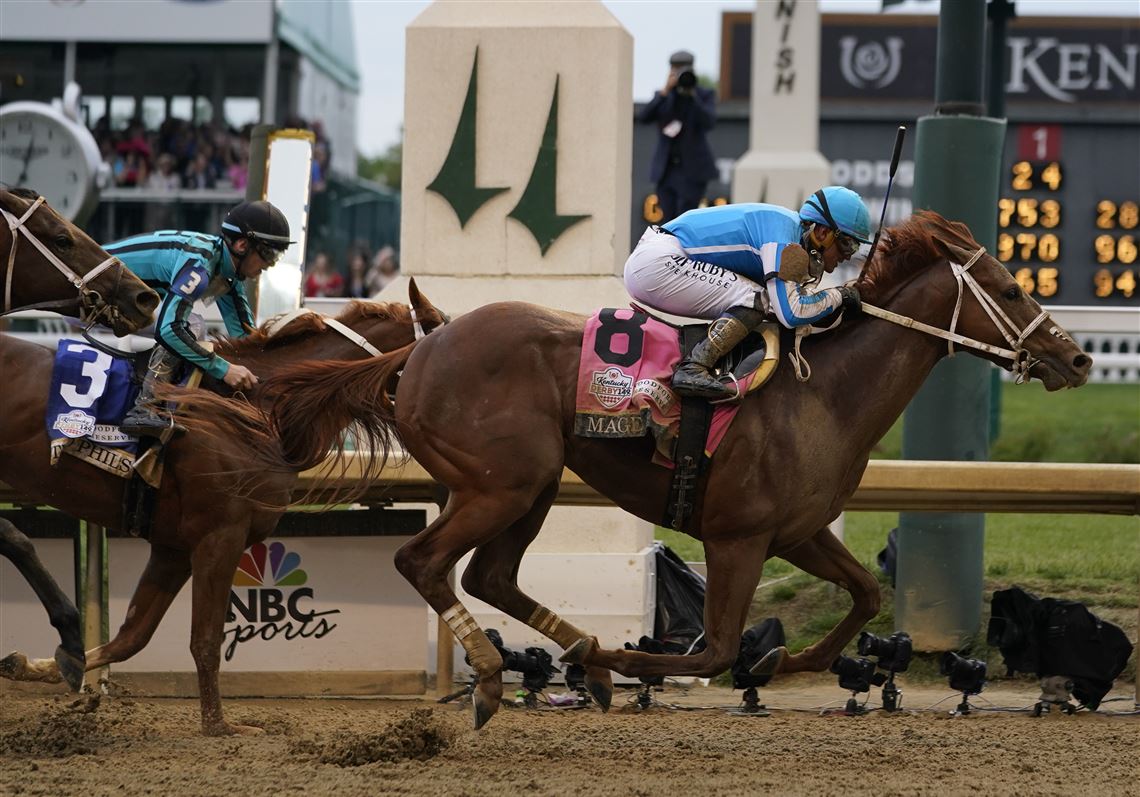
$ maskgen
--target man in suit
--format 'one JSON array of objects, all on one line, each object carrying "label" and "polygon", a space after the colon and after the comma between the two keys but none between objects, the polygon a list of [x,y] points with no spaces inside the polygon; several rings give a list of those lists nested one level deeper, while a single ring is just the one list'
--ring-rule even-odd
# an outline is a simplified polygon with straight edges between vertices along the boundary
[{"label": "man in suit", "polygon": [[642,110],[639,120],[644,123],[657,123],[659,131],[658,141],[650,169],[650,179],[657,184],[658,203],[663,213],[662,223],[667,222],[684,212],[697,207],[704,194],[708,182],[718,175],[706,132],[715,124],[715,91],[698,86],[693,66],[694,56],[686,51],[678,51],[670,57],[670,71],[665,85]]}]

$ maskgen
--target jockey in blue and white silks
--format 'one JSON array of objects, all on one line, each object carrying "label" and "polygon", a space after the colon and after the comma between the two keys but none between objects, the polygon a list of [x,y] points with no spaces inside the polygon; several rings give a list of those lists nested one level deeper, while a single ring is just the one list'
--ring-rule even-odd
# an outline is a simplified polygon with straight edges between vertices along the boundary
[{"label": "jockey in blue and white silks", "polygon": [[814,289],[822,275],[853,255],[861,243],[869,243],[870,217],[859,195],[839,186],[829,186],[814,193],[797,213],[778,206],[759,203],[743,203],[692,210],[663,225],[649,227],[625,264],[624,282],[633,299],[651,308],[685,317],[715,319],[706,338],[679,364],[672,385],[679,394],[719,398],[730,397],[734,392],[711,374],[712,365],[745,337],[770,312],[788,329],[814,323],[842,308],[858,309],[859,298],[854,286]]},{"label": "jockey in blue and white silks", "polygon": [[104,247],[163,298],[155,323],[156,346],[149,364],[149,371],[136,404],[120,426],[126,434],[160,436],[171,423],[158,415],[152,401],[154,384],[171,381],[181,360],[189,363],[236,390],[250,389],[258,380],[245,366],[231,364],[200,345],[190,320],[194,302],[215,300],[229,334],[240,338],[255,325],[242,280],[258,277],[263,270],[274,265],[290,244],[288,220],[269,201],[243,202],[231,210],[223,221],[221,235],[176,231],[161,231],[129,238]]}]

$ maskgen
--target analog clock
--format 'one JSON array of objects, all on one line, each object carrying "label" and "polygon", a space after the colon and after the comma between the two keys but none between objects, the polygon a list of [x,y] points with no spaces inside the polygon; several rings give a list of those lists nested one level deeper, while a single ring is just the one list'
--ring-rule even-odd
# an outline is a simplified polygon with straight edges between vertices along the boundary
[{"label": "analog clock", "polygon": [[83,224],[98,201],[96,177],[100,174],[101,160],[95,139],[87,129],[50,105],[34,102],[14,102],[0,107],[0,181],[10,187],[30,188],[43,195],[55,210],[67,219]]}]

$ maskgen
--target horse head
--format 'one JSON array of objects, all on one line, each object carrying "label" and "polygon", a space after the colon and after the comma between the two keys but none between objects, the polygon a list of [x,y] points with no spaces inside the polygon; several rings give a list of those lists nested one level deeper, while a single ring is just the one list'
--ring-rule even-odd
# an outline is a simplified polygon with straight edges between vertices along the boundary
[{"label": "horse head", "polygon": [[7,224],[0,227],[10,235],[6,255],[0,250],[0,267],[4,272],[2,313],[28,307],[50,307],[56,311],[77,313],[87,323],[102,321],[110,326],[118,336],[133,332],[149,324],[159,303],[159,296],[77,227],[54,211],[37,193],[23,189],[0,189],[0,210]]},{"label": "horse head", "polygon": [[867,266],[859,280],[861,293],[873,305],[867,309],[874,316],[875,306],[902,305],[919,329],[923,323],[939,328],[923,330],[947,339],[948,354],[966,347],[1017,374],[1019,382],[1038,377],[1049,391],[1083,385],[1093,361],[1021,286],[998,260],[986,253],[963,224],[951,222],[931,211],[918,211],[909,221],[888,230],[883,255]]}]

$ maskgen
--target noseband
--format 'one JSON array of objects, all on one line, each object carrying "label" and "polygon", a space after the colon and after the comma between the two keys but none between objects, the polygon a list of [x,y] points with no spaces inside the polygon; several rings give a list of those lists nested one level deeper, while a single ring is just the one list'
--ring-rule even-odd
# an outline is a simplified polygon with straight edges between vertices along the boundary
[{"label": "noseband", "polygon": [[[949,330],[943,330],[895,313],[864,303],[861,308],[866,314],[948,340],[948,355],[953,357],[955,353],[954,344],[969,347],[1011,360],[1011,369],[1016,375],[1016,384],[1029,382],[1031,368],[1040,361],[1033,358],[1023,344],[1032,332],[1051,317],[1043,308],[1036,318],[1020,330],[998,305],[996,301],[982,289],[969,271],[985,252],[985,246],[979,248],[963,266],[948,261],[958,285],[958,294]],[[955,333],[964,294],[963,283],[968,287],[1011,348],[1007,349],[995,346]],[[1072,338],[1059,326],[1055,324],[1048,329],[1051,335],[1073,343]]]},{"label": "noseband", "polygon": [[111,256],[81,276],[64,263],[24,225],[45,200],[42,196],[35,200],[22,216],[18,218],[1,207],[0,212],[7,222],[12,235],[11,245],[7,262],[7,273],[5,281],[4,303],[0,308],[0,316],[19,310],[53,308],[68,304],[73,300],[56,300],[18,307],[12,306],[11,297],[16,254],[20,233],[24,236],[37,248],[44,258],[65,276],[79,291],[80,318],[89,328],[105,316],[112,325],[120,316],[118,308],[112,303],[107,302],[98,291],[86,288],[89,283],[112,265],[117,265],[118,269],[116,282],[111,298],[116,300],[122,280],[124,266],[117,258]]}]

